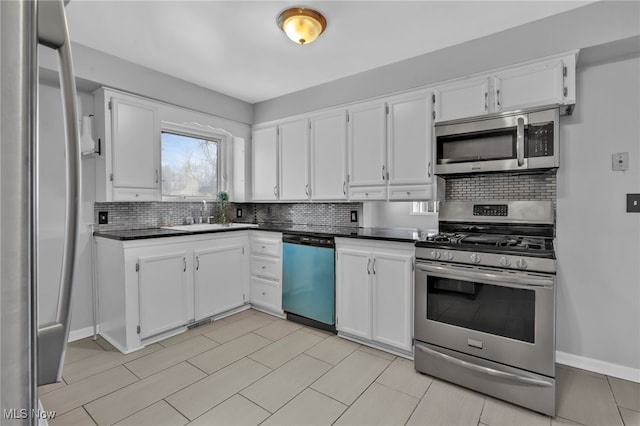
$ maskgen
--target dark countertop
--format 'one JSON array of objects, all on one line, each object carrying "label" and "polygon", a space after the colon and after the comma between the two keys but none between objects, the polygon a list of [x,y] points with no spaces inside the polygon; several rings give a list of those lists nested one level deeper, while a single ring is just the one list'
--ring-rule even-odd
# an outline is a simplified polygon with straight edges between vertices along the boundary
[{"label": "dark countertop", "polygon": [[270,223],[268,224],[261,224],[257,227],[253,225],[245,227],[238,227],[197,231],[184,231],[162,228],[128,229],[94,232],[94,236],[123,241],[193,235],[207,233],[214,233],[253,229],[257,230],[329,237],[340,237],[370,239],[413,243],[424,238],[426,233],[436,233],[432,230],[422,231],[416,229],[394,228],[362,227],[349,227],[304,225],[285,223]]}]

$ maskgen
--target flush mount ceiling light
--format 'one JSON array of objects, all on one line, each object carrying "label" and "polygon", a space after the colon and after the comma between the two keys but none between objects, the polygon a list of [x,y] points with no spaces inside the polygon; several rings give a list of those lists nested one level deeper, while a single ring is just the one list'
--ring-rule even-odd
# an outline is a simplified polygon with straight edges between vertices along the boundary
[{"label": "flush mount ceiling light", "polygon": [[299,7],[284,10],[279,16],[277,21],[279,26],[291,40],[299,44],[307,44],[312,42],[323,32],[326,27],[326,20],[322,14],[312,9]]}]

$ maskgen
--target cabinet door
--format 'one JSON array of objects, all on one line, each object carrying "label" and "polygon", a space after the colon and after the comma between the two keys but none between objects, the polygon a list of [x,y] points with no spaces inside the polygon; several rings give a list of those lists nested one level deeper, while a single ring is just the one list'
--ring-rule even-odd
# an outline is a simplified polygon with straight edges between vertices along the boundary
[{"label": "cabinet door", "polygon": [[489,113],[489,78],[479,78],[466,80],[441,86],[435,89],[435,121],[439,122],[477,116],[485,115]]},{"label": "cabinet door", "polygon": [[112,139],[111,143],[113,155],[112,160],[113,188],[137,188],[158,189],[158,170],[159,158],[157,148],[160,140],[159,127],[157,120],[157,110],[153,105],[132,100],[111,97],[112,117]]},{"label": "cabinet door", "polygon": [[141,340],[181,326],[187,322],[187,297],[188,289],[186,283],[187,251],[181,251],[157,256],[140,257],[138,261],[139,269],[138,281],[139,287],[139,316],[140,336]]},{"label": "cabinet door", "polygon": [[564,103],[564,65],[561,60],[516,69],[497,74],[494,78],[494,91],[495,111],[499,112],[548,105],[560,105]]},{"label": "cabinet door", "polygon": [[371,339],[371,277],[370,270],[371,260],[368,252],[348,249],[337,249],[338,255],[336,269],[336,298],[337,330],[362,338]]},{"label": "cabinet door", "polygon": [[386,185],[386,139],[387,135],[386,128],[386,103],[371,103],[349,109],[348,157],[349,161],[348,176],[350,186],[379,186]]},{"label": "cabinet door", "polygon": [[217,241],[212,248],[194,251],[194,269],[195,291],[194,295],[195,305],[195,317],[196,321],[224,312],[242,305],[244,301],[244,287],[245,277],[248,271],[244,259],[244,245],[241,241],[227,242]]},{"label": "cabinet door", "polygon": [[252,163],[253,201],[272,201],[277,200],[278,186],[277,182],[278,174],[278,128],[275,126],[254,130],[252,141]]},{"label": "cabinet door", "polygon": [[308,167],[309,123],[307,119],[303,119],[283,124],[279,126],[280,134],[280,200],[305,200],[309,199]]},{"label": "cabinet door", "polygon": [[311,118],[310,152],[311,196],[312,200],[345,200],[347,191],[346,184],[346,137],[347,133],[346,110],[341,110],[325,115]]},{"label": "cabinet door", "polygon": [[432,92],[421,92],[391,99],[387,102],[389,107],[388,126],[388,149],[389,181],[390,185],[426,184],[431,182],[432,122]]},{"label": "cabinet door", "polygon": [[372,317],[373,321],[372,340],[409,351],[412,344],[411,340],[412,314],[411,294],[413,280],[412,267],[413,257],[409,255],[386,254],[382,252],[374,252],[372,266],[373,287],[372,302]]}]

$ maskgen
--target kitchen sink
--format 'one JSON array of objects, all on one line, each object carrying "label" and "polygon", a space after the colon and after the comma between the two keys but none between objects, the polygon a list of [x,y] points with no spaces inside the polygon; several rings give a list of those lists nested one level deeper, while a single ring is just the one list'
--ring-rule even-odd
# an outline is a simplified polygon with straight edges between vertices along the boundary
[{"label": "kitchen sink", "polygon": [[179,231],[188,231],[195,232],[200,231],[217,230],[233,228],[248,228],[257,227],[257,224],[232,223],[224,224],[208,224],[204,223],[202,224],[183,225],[168,227],[170,226],[160,227],[163,229],[167,229]]}]

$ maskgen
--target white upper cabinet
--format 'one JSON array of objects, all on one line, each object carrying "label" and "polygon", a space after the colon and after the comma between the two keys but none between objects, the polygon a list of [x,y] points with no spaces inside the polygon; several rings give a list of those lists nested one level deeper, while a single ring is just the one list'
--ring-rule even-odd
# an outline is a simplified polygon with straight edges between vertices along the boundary
[{"label": "white upper cabinet", "polygon": [[310,196],[308,165],[309,135],[309,122],[306,118],[294,121],[284,123],[279,126],[280,138],[280,148],[279,152],[280,166],[279,200],[308,200]]},{"label": "white upper cabinet", "polygon": [[273,201],[278,199],[278,126],[271,126],[255,130],[253,134],[252,143],[252,159],[253,201]]},{"label": "white upper cabinet", "polygon": [[[348,178],[350,190],[350,199],[386,199],[386,190],[379,190],[387,184],[387,166],[386,161],[387,127],[386,104],[380,101],[354,105],[348,109],[349,116],[348,129]],[[354,187],[371,187],[376,191],[362,190],[364,191],[353,190]]]},{"label": "white upper cabinet", "polygon": [[156,107],[141,101],[111,97],[112,113],[112,138],[113,160],[113,186],[124,188],[142,188],[157,189],[159,178],[157,147],[159,138],[159,130]]},{"label": "white upper cabinet", "polygon": [[560,105],[565,103],[564,86],[565,73],[569,71],[561,59],[549,62],[523,67],[498,73],[493,79],[494,112],[510,111],[525,108],[549,105]]},{"label": "white upper cabinet", "polygon": [[484,77],[459,81],[457,82],[440,86],[435,89],[435,103],[434,107],[435,115],[435,121],[439,122],[469,117],[485,115],[489,113],[489,78]]},{"label": "white upper cabinet", "polygon": [[430,184],[432,175],[432,92],[420,91],[388,99],[387,103],[389,108],[388,127],[388,168],[390,185],[399,185]]},{"label": "white upper cabinet", "polygon": [[440,85],[435,90],[435,121],[440,122],[484,115],[546,106],[567,105],[575,105],[575,72],[577,51],[563,54],[506,68],[498,69],[468,78]]},{"label": "white upper cabinet", "polygon": [[311,117],[310,152],[310,194],[312,200],[346,200],[347,189],[346,172],[346,163],[347,115],[346,110],[337,110],[329,113]]},{"label": "white upper cabinet", "polygon": [[140,98],[99,88],[94,94],[96,115],[96,133],[99,140],[102,152],[96,164],[96,201],[150,201],[159,200],[159,151],[160,131],[157,105]]}]

